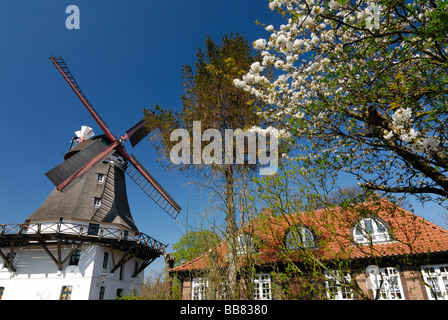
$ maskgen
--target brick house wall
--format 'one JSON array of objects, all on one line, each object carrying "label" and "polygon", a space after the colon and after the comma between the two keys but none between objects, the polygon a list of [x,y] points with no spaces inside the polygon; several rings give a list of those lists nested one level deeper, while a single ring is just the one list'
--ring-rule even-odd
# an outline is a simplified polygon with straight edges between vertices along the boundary
[{"label": "brick house wall", "polygon": [[[405,270],[399,270],[399,274],[404,296],[404,300],[428,300],[428,295],[426,287],[422,280],[422,276],[420,270],[414,270],[409,269]],[[288,293],[285,294],[281,289],[282,284],[276,283],[273,279],[271,285],[272,295],[272,299],[277,300],[308,299],[323,300],[328,298],[324,296],[320,296],[325,290],[319,290],[320,293],[306,293],[305,295],[298,293],[302,290],[303,282],[296,278],[290,280],[288,284]],[[363,273],[356,275],[355,280],[363,292],[364,292],[372,299],[374,298],[368,274]],[[182,300],[192,300],[192,278],[186,278],[182,280],[182,296]],[[325,285],[323,283],[319,284],[315,283],[313,284],[321,287],[319,288],[323,289]],[[354,299],[355,300],[360,299],[355,294]]]},{"label": "brick house wall", "polygon": [[422,280],[420,271],[408,270],[400,271],[400,276],[402,283],[406,300],[428,300],[427,289],[426,291],[425,285]]}]

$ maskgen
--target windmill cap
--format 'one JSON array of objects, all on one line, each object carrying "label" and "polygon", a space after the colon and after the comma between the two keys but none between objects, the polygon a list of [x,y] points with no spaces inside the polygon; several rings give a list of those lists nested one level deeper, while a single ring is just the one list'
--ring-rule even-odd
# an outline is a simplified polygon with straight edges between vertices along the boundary
[{"label": "windmill cap", "polygon": [[99,139],[105,139],[105,135],[100,135],[89,139],[81,142],[76,145],[71,149],[64,155],[64,160],[66,160],[71,157],[75,154],[85,149]]}]

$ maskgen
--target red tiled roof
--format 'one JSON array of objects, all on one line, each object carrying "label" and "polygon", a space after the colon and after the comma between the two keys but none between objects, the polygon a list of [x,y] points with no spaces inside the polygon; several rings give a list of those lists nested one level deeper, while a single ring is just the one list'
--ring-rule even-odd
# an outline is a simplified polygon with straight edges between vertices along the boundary
[{"label": "red tiled roof", "polygon": [[[267,211],[263,212],[252,224],[245,227],[239,232],[248,232],[260,240],[260,252],[257,256],[258,264],[265,264],[279,262],[285,259],[299,259],[300,250],[289,254],[286,258],[284,253],[280,254],[283,247],[284,238],[289,228],[294,225],[301,225],[312,231],[316,240],[319,244],[317,249],[312,249],[315,256],[322,260],[329,260],[337,258],[366,258],[372,256],[372,249],[375,256],[394,256],[412,253],[416,254],[421,253],[448,252],[448,231],[417,216],[397,206],[386,200],[378,200],[344,208],[340,207],[303,212],[286,216],[274,216]],[[390,230],[392,237],[391,241],[375,244],[371,246],[355,244],[352,237],[353,229],[361,217],[378,217]],[[208,267],[208,252],[193,260],[171,269],[171,272],[199,270]],[[210,250],[224,257],[226,250],[226,245],[224,242]]]}]

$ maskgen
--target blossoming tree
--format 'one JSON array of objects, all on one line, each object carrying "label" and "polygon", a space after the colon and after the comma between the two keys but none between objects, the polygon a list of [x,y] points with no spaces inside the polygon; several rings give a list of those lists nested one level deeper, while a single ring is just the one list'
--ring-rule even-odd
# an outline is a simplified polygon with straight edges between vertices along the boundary
[{"label": "blossoming tree", "polygon": [[[354,174],[363,186],[371,189],[397,193],[412,193],[420,196],[433,195],[444,201],[448,196],[448,106],[447,102],[448,76],[447,39],[448,35],[448,6],[446,1],[352,0],[270,0],[269,9],[277,11],[285,17],[286,23],[276,28],[270,25],[265,28],[270,34],[269,38],[254,41],[254,48],[261,51],[262,61],[253,63],[249,72],[234,81],[234,85],[251,93],[268,104],[260,113],[268,121],[284,125],[296,139],[300,150],[297,159],[305,166],[323,165]],[[271,80],[262,75],[263,70],[270,66],[275,67],[275,75]]]}]

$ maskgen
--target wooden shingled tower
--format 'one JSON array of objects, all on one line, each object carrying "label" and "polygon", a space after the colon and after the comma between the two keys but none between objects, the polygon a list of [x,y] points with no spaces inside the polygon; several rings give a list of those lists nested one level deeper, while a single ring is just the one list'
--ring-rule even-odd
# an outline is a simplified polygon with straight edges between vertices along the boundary
[{"label": "wooden shingled tower", "polygon": [[41,206],[26,219],[25,223],[0,226],[0,298],[9,299],[109,299],[130,291],[134,280],[150,263],[165,253],[165,245],[139,231],[133,219],[129,208],[126,190],[125,173],[161,208],[175,219],[181,208],[133,155],[128,154],[124,146],[124,141],[129,140],[133,147],[149,134],[145,120],[140,121],[129,129],[124,136],[118,138],[112,134],[107,125],[90,103],[82,91],[62,58],[49,57],[105,134],[95,136],[91,128],[84,126],[77,132],[69,151],[65,154],[63,162],[47,172],[46,176],[54,183],[55,188]]}]

